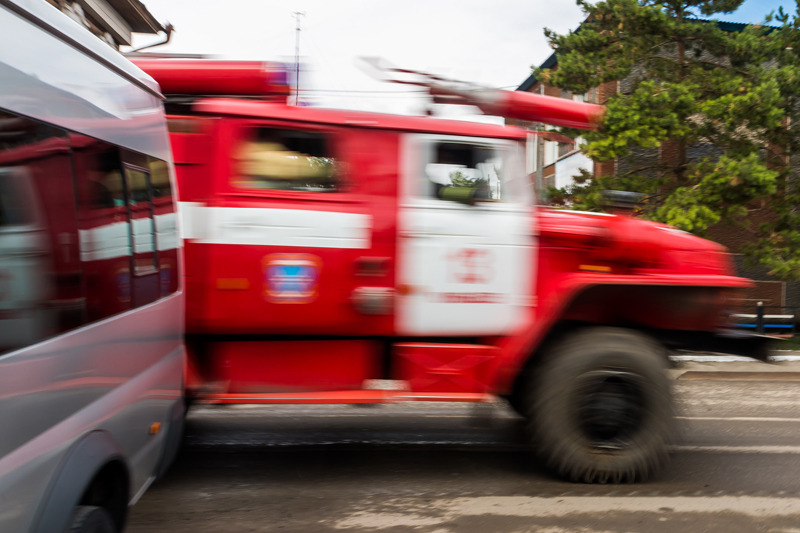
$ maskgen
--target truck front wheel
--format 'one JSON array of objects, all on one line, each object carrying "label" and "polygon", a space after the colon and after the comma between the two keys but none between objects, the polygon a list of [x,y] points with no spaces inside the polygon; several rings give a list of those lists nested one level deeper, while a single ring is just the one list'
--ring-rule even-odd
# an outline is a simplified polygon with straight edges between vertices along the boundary
[{"label": "truck front wheel", "polygon": [[575,482],[596,483],[615,483],[641,481],[656,472],[666,461],[674,427],[674,410],[666,359],[658,345],[648,337],[635,331],[616,328],[594,327],[569,334],[560,342],[552,346],[544,356],[542,363],[529,377],[533,382],[526,397],[529,428],[534,447],[544,462],[560,476]]}]

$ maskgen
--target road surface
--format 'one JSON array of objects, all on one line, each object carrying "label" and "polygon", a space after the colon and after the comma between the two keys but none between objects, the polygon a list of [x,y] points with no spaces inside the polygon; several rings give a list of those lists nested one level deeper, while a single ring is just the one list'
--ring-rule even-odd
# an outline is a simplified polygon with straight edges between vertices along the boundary
[{"label": "road surface", "polygon": [[372,406],[276,406],[196,407],[190,412],[184,449],[167,477],[153,485],[131,512],[128,533],[297,532],[366,532],[467,533],[538,531],[548,533],[575,532],[683,531],[800,533],[800,381],[780,372],[773,377],[738,375],[743,381],[719,380],[715,374],[676,381],[682,433],[667,470],[650,482],[632,485],[601,486],[569,484],[553,477],[532,459],[524,446],[520,420],[503,404],[487,406],[429,403]]}]

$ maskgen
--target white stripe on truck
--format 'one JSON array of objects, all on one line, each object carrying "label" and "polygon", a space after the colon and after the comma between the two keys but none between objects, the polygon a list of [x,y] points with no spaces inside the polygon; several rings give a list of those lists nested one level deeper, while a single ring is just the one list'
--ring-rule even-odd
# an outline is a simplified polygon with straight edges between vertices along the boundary
[{"label": "white stripe on truck", "polygon": [[179,207],[183,237],[199,243],[245,245],[364,249],[371,247],[372,216],[362,214],[325,211],[285,209],[208,207],[201,203],[181,202]]}]

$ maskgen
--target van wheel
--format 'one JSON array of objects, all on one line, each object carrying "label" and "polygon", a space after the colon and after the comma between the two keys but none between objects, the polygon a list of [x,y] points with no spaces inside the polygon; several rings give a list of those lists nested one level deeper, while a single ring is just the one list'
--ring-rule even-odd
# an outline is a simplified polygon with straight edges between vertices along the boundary
[{"label": "van wheel", "polygon": [[529,432],[536,450],[545,464],[560,476],[574,482],[595,483],[614,483],[643,481],[664,465],[668,457],[668,447],[674,436],[674,407],[663,349],[647,336],[634,331],[598,326],[571,334],[548,350],[542,363],[530,378],[533,382],[527,395]]},{"label": "van wheel", "polygon": [[103,507],[91,506],[78,506],[73,513],[72,522],[68,533],[117,533],[111,517],[107,510]]}]

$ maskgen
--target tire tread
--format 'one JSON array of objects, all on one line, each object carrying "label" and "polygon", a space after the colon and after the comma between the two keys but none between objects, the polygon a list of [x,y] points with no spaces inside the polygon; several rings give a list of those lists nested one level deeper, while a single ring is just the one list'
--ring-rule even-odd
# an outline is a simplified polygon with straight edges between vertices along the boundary
[{"label": "tire tread", "polygon": [[[529,378],[534,382],[528,388],[527,400],[528,430],[535,450],[545,465],[561,477],[580,483],[629,483],[646,480],[665,465],[668,459],[668,447],[674,431],[674,410],[670,382],[666,374],[667,362],[663,348],[650,338],[636,331],[607,327],[591,327],[573,333],[550,347],[537,371]],[[621,453],[600,453],[581,442],[575,427],[570,424],[566,406],[570,381],[604,361],[614,361],[615,365],[628,365],[647,380],[651,386],[645,391],[654,409],[647,414],[646,427],[636,439],[637,443]]]}]

